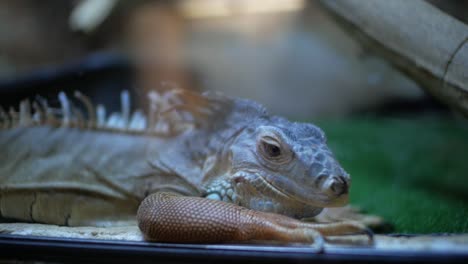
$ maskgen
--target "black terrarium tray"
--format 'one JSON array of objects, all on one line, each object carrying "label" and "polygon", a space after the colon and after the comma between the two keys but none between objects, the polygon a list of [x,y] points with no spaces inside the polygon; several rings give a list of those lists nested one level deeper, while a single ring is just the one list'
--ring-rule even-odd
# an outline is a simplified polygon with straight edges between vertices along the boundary
[{"label": "black terrarium tray", "polygon": [[237,245],[218,244],[220,245],[176,244],[128,241],[93,240],[89,239],[71,239],[44,237],[0,235],[0,244],[1,260],[28,260],[54,262],[73,262],[83,263],[88,262],[97,263],[101,262],[124,263],[132,262],[137,263],[155,262],[174,263],[226,263],[239,262],[268,263],[367,263],[371,262],[388,263],[448,263],[455,262],[464,263],[468,257],[468,253],[424,252],[415,252],[388,250],[374,250],[369,248],[341,247],[327,248],[324,253],[315,253],[310,247],[304,246]]}]

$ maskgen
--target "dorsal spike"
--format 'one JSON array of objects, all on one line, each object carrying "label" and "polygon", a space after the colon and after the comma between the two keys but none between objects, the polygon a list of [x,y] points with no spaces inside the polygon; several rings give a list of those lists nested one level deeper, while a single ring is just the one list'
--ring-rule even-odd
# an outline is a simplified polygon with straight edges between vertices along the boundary
[{"label": "dorsal spike", "polygon": [[5,129],[9,128],[10,126],[10,119],[8,115],[3,108],[3,107],[0,106],[0,115],[1,127]]},{"label": "dorsal spike", "polygon": [[72,107],[73,119],[73,126],[75,126],[79,128],[85,128],[85,120],[82,112],[79,108],[75,107]]},{"label": "dorsal spike", "polygon": [[68,98],[64,92],[60,92],[58,96],[61,105],[62,115],[62,125],[65,126],[69,126],[71,122],[71,110],[70,103],[68,99]]},{"label": "dorsal spike", "polygon": [[37,101],[33,101],[32,106],[34,110],[33,117],[33,121],[38,124],[42,124],[44,121],[45,114],[44,111],[41,106]]},{"label": "dorsal spike", "polygon": [[19,115],[12,106],[11,108],[10,106],[9,110],[9,114],[11,122],[11,127],[14,127],[18,125],[19,117]]},{"label": "dorsal spike", "polygon": [[129,92],[125,90],[121,92],[121,113],[114,113],[107,118],[106,113],[106,108],[100,104],[95,108],[90,99],[78,91],[74,91],[74,95],[85,107],[76,108],[64,92],[58,94],[60,108],[53,108],[49,106],[47,100],[39,96],[31,104],[27,101],[21,101],[18,113],[13,107],[7,112],[0,113],[0,128],[9,128],[20,125],[36,125],[45,124],[53,126],[93,128],[123,132],[127,130],[161,136],[174,136],[189,129],[205,127],[209,128],[212,118],[217,118],[218,113],[223,114],[231,106],[229,98],[204,95],[191,91],[182,90],[169,83],[163,83],[167,89],[161,94],[155,91],[148,92],[149,107],[148,118],[143,112],[132,113]]},{"label": "dorsal spike", "polygon": [[129,128],[130,130],[139,131],[144,131],[146,128],[146,123],[147,121],[145,116],[142,112],[137,110],[132,115],[128,129]]},{"label": "dorsal spike", "polygon": [[129,126],[131,107],[130,96],[128,91],[126,90],[125,90],[121,92],[121,109],[122,113],[121,113],[124,124],[125,129],[126,128]]},{"label": "dorsal spike", "polygon": [[106,110],[104,106],[100,104],[98,104],[96,108],[97,124],[95,125],[100,128],[105,127],[106,121]]},{"label": "dorsal spike", "polygon": [[180,124],[185,122],[184,113],[178,111],[181,110],[176,107],[179,105],[187,105],[187,107],[191,107],[184,102],[180,96],[182,93],[179,88],[177,88],[174,84],[169,83],[165,84],[172,89],[166,91],[161,97],[160,102],[160,108],[159,117],[166,121],[166,126],[168,130],[168,133],[172,134],[176,133],[179,129]]},{"label": "dorsal spike", "polygon": [[58,121],[53,112],[53,109],[49,107],[47,100],[41,96],[37,95],[36,98],[43,110],[45,115],[45,122],[50,125],[58,125]]},{"label": "dorsal spike", "polygon": [[147,130],[149,131],[153,131],[158,120],[159,112],[160,111],[159,106],[159,102],[160,96],[157,92],[153,91],[150,91],[147,95],[149,102],[149,111],[148,116],[149,114],[148,121]]},{"label": "dorsal spike", "polygon": [[30,100],[26,99],[20,102],[19,121],[19,125],[24,126],[28,126],[32,124],[31,110],[31,106],[29,101]]},{"label": "dorsal spike", "polygon": [[109,117],[106,121],[105,126],[107,128],[118,130],[123,130],[125,129],[125,125],[120,113],[111,113]]},{"label": "dorsal spike", "polygon": [[90,128],[93,128],[97,126],[96,119],[96,112],[92,103],[90,99],[85,95],[78,91],[75,91],[74,95],[77,99],[83,103],[85,107],[87,112],[88,124],[87,126]]}]

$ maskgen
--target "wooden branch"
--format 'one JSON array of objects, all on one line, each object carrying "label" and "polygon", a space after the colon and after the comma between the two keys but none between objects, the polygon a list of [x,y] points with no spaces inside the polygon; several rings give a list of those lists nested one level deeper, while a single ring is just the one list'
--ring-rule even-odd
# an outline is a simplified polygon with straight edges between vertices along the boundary
[{"label": "wooden branch", "polygon": [[427,91],[447,104],[468,116],[468,26],[459,21],[428,3],[422,0],[374,0],[370,1],[352,0],[324,0],[320,2],[325,8],[340,25],[363,44],[368,46],[419,83]]}]

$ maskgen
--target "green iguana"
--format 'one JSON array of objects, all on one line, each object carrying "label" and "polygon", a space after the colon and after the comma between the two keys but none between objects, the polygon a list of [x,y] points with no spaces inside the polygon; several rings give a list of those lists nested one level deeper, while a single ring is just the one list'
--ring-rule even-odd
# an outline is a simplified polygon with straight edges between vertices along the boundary
[{"label": "green iguana", "polygon": [[216,94],[199,94],[175,88],[161,94],[154,92],[149,93],[150,108],[146,117],[140,110],[131,113],[128,92],[122,92],[122,113],[114,113],[107,118],[104,106],[95,107],[86,96],[76,92],[75,104],[80,103],[87,112],[80,111],[65,94],[59,93],[60,109],[51,108],[44,99],[31,103],[27,100],[21,102],[19,112],[11,108],[8,113],[0,109],[0,195],[0,217],[17,221],[73,226],[112,226],[136,219],[146,239],[173,242],[206,242],[268,240],[288,242],[321,242],[323,235],[336,235],[367,232],[367,228],[362,224],[350,221],[331,223],[307,223],[295,219],[315,217],[326,207],[340,207],[347,203],[351,178],[339,164],[326,144],[326,138],[321,129],[311,124],[291,122],[281,117],[269,115],[261,105],[249,100],[232,98]]}]

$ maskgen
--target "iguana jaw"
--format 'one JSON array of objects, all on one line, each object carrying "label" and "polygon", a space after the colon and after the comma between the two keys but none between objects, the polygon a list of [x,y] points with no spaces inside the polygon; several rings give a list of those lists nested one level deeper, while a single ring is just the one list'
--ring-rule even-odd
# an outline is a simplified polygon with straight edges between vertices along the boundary
[{"label": "iguana jaw", "polygon": [[[261,174],[257,174],[258,177],[264,181],[267,186],[291,200],[314,206],[323,208],[328,207],[339,207],[344,206],[348,203],[349,197],[348,193],[335,197],[331,197],[322,193],[317,193],[307,188],[304,188],[283,176],[278,177],[272,176],[262,176]],[[274,182],[280,180],[286,188],[282,188],[274,184]]]},{"label": "iguana jaw", "polygon": [[[310,189],[306,189],[301,186],[297,186],[293,184],[289,185],[296,193],[289,192],[272,183],[271,176],[266,176],[260,172],[256,171],[248,171],[242,170],[234,173],[229,179],[231,187],[234,191],[236,199],[232,200],[232,202],[245,206],[251,209],[278,213],[288,215],[297,218],[313,217],[319,213],[325,207],[335,207],[347,205],[348,195],[343,195],[337,198],[331,198],[324,194],[312,194]],[[309,196],[304,195],[304,193],[309,194]]]}]

